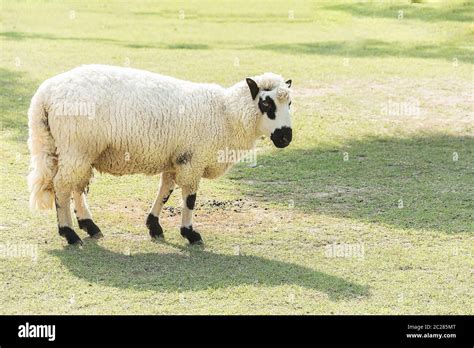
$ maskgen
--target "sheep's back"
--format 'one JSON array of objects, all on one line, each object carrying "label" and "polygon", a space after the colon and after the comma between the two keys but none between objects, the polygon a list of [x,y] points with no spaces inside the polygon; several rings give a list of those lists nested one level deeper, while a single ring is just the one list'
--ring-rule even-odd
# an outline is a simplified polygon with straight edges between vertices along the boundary
[{"label": "sheep's back", "polygon": [[185,147],[204,146],[222,132],[222,125],[219,120],[222,104],[221,98],[222,88],[216,85],[194,83],[135,69],[94,65],[80,67],[45,81],[41,88],[48,114],[48,122],[59,152],[70,152],[94,162],[102,162],[104,171],[120,173],[161,171],[171,160],[171,156]]}]

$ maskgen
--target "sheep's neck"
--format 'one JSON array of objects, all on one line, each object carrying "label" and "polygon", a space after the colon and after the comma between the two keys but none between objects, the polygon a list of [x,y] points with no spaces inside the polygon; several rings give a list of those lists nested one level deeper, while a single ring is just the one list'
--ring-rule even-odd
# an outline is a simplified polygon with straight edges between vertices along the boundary
[{"label": "sheep's neck", "polygon": [[227,147],[235,149],[251,149],[255,146],[255,142],[257,138],[255,130],[255,123],[251,120],[246,124],[240,121],[239,115],[234,114],[229,118],[233,120],[231,127],[227,127],[229,134],[224,139]]},{"label": "sheep's neck", "polygon": [[225,138],[226,146],[235,149],[246,149],[248,150],[254,148],[256,140],[259,136],[256,131],[257,121],[257,110],[255,105],[250,105],[245,103],[248,92],[248,87],[237,84],[227,90],[223,100],[225,119],[227,122],[226,130],[229,132]]}]

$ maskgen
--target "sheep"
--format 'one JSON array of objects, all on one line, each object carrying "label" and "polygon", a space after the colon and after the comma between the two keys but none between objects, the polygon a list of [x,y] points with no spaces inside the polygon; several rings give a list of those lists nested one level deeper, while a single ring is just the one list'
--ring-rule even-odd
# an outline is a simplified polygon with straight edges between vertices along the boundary
[{"label": "sheep", "polygon": [[31,155],[31,171],[28,177],[31,207],[37,209],[56,208],[59,233],[70,244],[84,244],[73,228],[70,208],[71,196],[80,229],[85,230],[91,238],[103,237],[101,230],[94,222],[86,200],[86,192],[94,169],[100,172],[121,175],[140,173],[151,175],[161,174],[160,185],[156,199],[146,219],[146,225],[152,239],[163,238],[163,230],[159,222],[160,214],[176,185],[181,188],[183,204],[180,232],[191,244],[202,244],[201,235],[192,226],[197,191],[201,178],[213,179],[225,173],[235,163],[218,160],[218,152],[224,149],[254,150],[256,140],[263,135],[269,137],[277,148],[287,147],[292,139],[290,107],[290,92],[291,80],[286,81],[279,75],[268,73],[243,80],[228,88],[213,84],[190,82],[142,70],[102,65],[84,65],[44,81],[33,96],[29,110],[29,135],[28,144]]}]

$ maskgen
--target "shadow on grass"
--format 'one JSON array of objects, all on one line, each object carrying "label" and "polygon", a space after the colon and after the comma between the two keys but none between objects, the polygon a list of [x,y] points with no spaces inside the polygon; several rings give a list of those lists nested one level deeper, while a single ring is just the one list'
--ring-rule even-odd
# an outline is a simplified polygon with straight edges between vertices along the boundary
[{"label": "shadow on grass", "polygon": [[[294,204],[294,208],[310,214],[323,214],[373,223],[389,225],[404,229],[432,230],[450,233],[474,233],[474,190],[473,181],[474,137],[431,135],[404,139],[396,138],[371,138],[348,142],[341,147],[323,147],[292,150],[290,145],[286,150],[276,150],[267,155],[260,155],[257,160],[261,167],[251,168],[239,165],[229,174],[230,178],[245,184],[237,185],[243,194],[254,200],[265,200],[265,204],[274,203],[285,209]],[[344,152],[348,160],[344,162]]]},{"label": "shadow on grass", "polygon": [[11,32],[1,32],[0,37],[3,37],[9,40],[18,41],[36,39],[58,41],[76,41],[96,43],[107,43],[114,44],[129,48],[145,48],[168,49],[172,50],[179,49],[210,49],[210,46],[205,44],[191,43],[178,43],[174,44],[152,43],[131,43],[127,41],[106,38],[86,37],[59,37],[54,35],[41,33],[35,33],[15,32],[9,31]]},{"label": "shadow on grass", "polygon": [[10,31],[8,32],[1,32],[0,37],[3,37],[9,40],[18,41],[30,39],[38,39],[58,41],[86,41],[102,43],[118,43],[122,41],[118,40],[105,38],[85,37],[61,37],[50,34],[38,33],[16,32]]},{"label": "shadow on grass", "polygon": [[184,43],[172,44],[143,44],[137,43],[139,44],[124,44],[125,47],[131,48],[135,48],[139,49],[144,48],[149,48],[179,50],[179,49],[188,50],[199,50],[210,49],[210,46],[203,44]]},{"label": "shadow on grass", "polygon": [[[280,23],[287,25],[302,23],[309,23],[315,21],[311,18],[305,17],[301,14],[289,20],[288,14],[284,13],[280,13],[272,14],[267,11],[259,11],[251,10],[246,13],[235,13],[231,12],[223,13],[211,13],[206,11],[202,12],[186,12],[185,17],[187,21],[192,20],[196,20],[202,23],[224,23],[228,24],[233,23],[261,24],[276,23]],[[146,12],[132,12],[133,16],[150,17],[159,17],[162,19],[176,19],[176,11],[148,11]]]},{"label": "shadow on grass", "polygon": [[27,112],[31,98],[40,84],[30,81],[24,73],[17,71],[0,68],[0,129],[5,130],[10,130],[16,133],[15,139],[19,141],[26,141],[28,133],[28,121]]},{"label": "shadow on grass", "polygon": [[212,253],[193,247],[186,248],[174,245],[179,251],[175,253],[149,253],[133,254],[129,256],[108,250],[91,241],[81,250],[69,248],[49,252],[56,257],[78,278],[108,286],[156,291],[201,290],[223,288],[246,284],[250,285],[257,284],[269,286],[276,286],[288,284],[298,285],[306,288],[324,292],[333,300],[366,296],[370,296],[367,287],[347,281],[341,278],[313,270],[299,265],[248,255],[237,256]]},{"label": "shadow on grass", "polygon": [[420,4],[414,5],[407,4],[405,5],[381,5],[377,6],[372,3],[361,3],[334,5],[325,7],[325,9],[339,11],[349,13],[354,16],[363,17],[373,17],[397,19],[400,11],[403,11],[403,20],[407,20],[414,19],[429,22],[447,21],[466,22],[470,22],[474,21],[474,3],[467,1],[457,6],[447,6],[440,8],[427,7],[427,5]]},{"label": "shadow on grass", "polygon": [[358,41],[338,41],[318,42],[256,45],[251,49],[267,50],[279,53],[296,54],[308,54],[338,56],[361,57],[406,57],[453,60],[456,56],[457,60],[473,63],[474,59],[472,52],[466,45],[461,47],[453,43],[447,43],[440,45],[419,44],[413,45],[409,45],[399,42],[389,42],[378,40],[369,39]]}]

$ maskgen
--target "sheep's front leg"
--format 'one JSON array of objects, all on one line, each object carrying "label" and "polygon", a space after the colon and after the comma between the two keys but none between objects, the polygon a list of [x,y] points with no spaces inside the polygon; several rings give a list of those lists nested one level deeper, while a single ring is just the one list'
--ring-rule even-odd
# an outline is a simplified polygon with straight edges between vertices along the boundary
[{"label": "sheep's front leg", "polygon": [[150,235],[152,239],[163,238],[163,230],[159,222],[159,217],[161,212],[164,205],[168,200],[175,187],[174,174],[170,173],[162,173],[161,178],[159,191],[157,197],[149,214],[146,221],[146,226],[148,227]]},{"label": "sheep's front leg", "polygon": [[192,226],[193,214],[193,210],[195,206],[197,188],[195,189],[184,187],[182,187],[183,209],[182,213],[181,234],[183,237],[187,238],[190,244],[203,244],[202,239],[199,233],[194,230]]},{"label": "sheep's front leg", "polygon": [[199,161],[199,156],[190,152],[184,152],[177,157],[176,162],[177,166],[176,177],[175,177],[177,185],[181,186],[183,204],[182,211],[182,219],[180,231],[182,236],[189,240],[189,244],[202,244],[202,240],[200,234],[193,230],[192,222],[193,218],[193,210],[195,206],[196,196],[203,170],[198,164],[202,162]]}]

